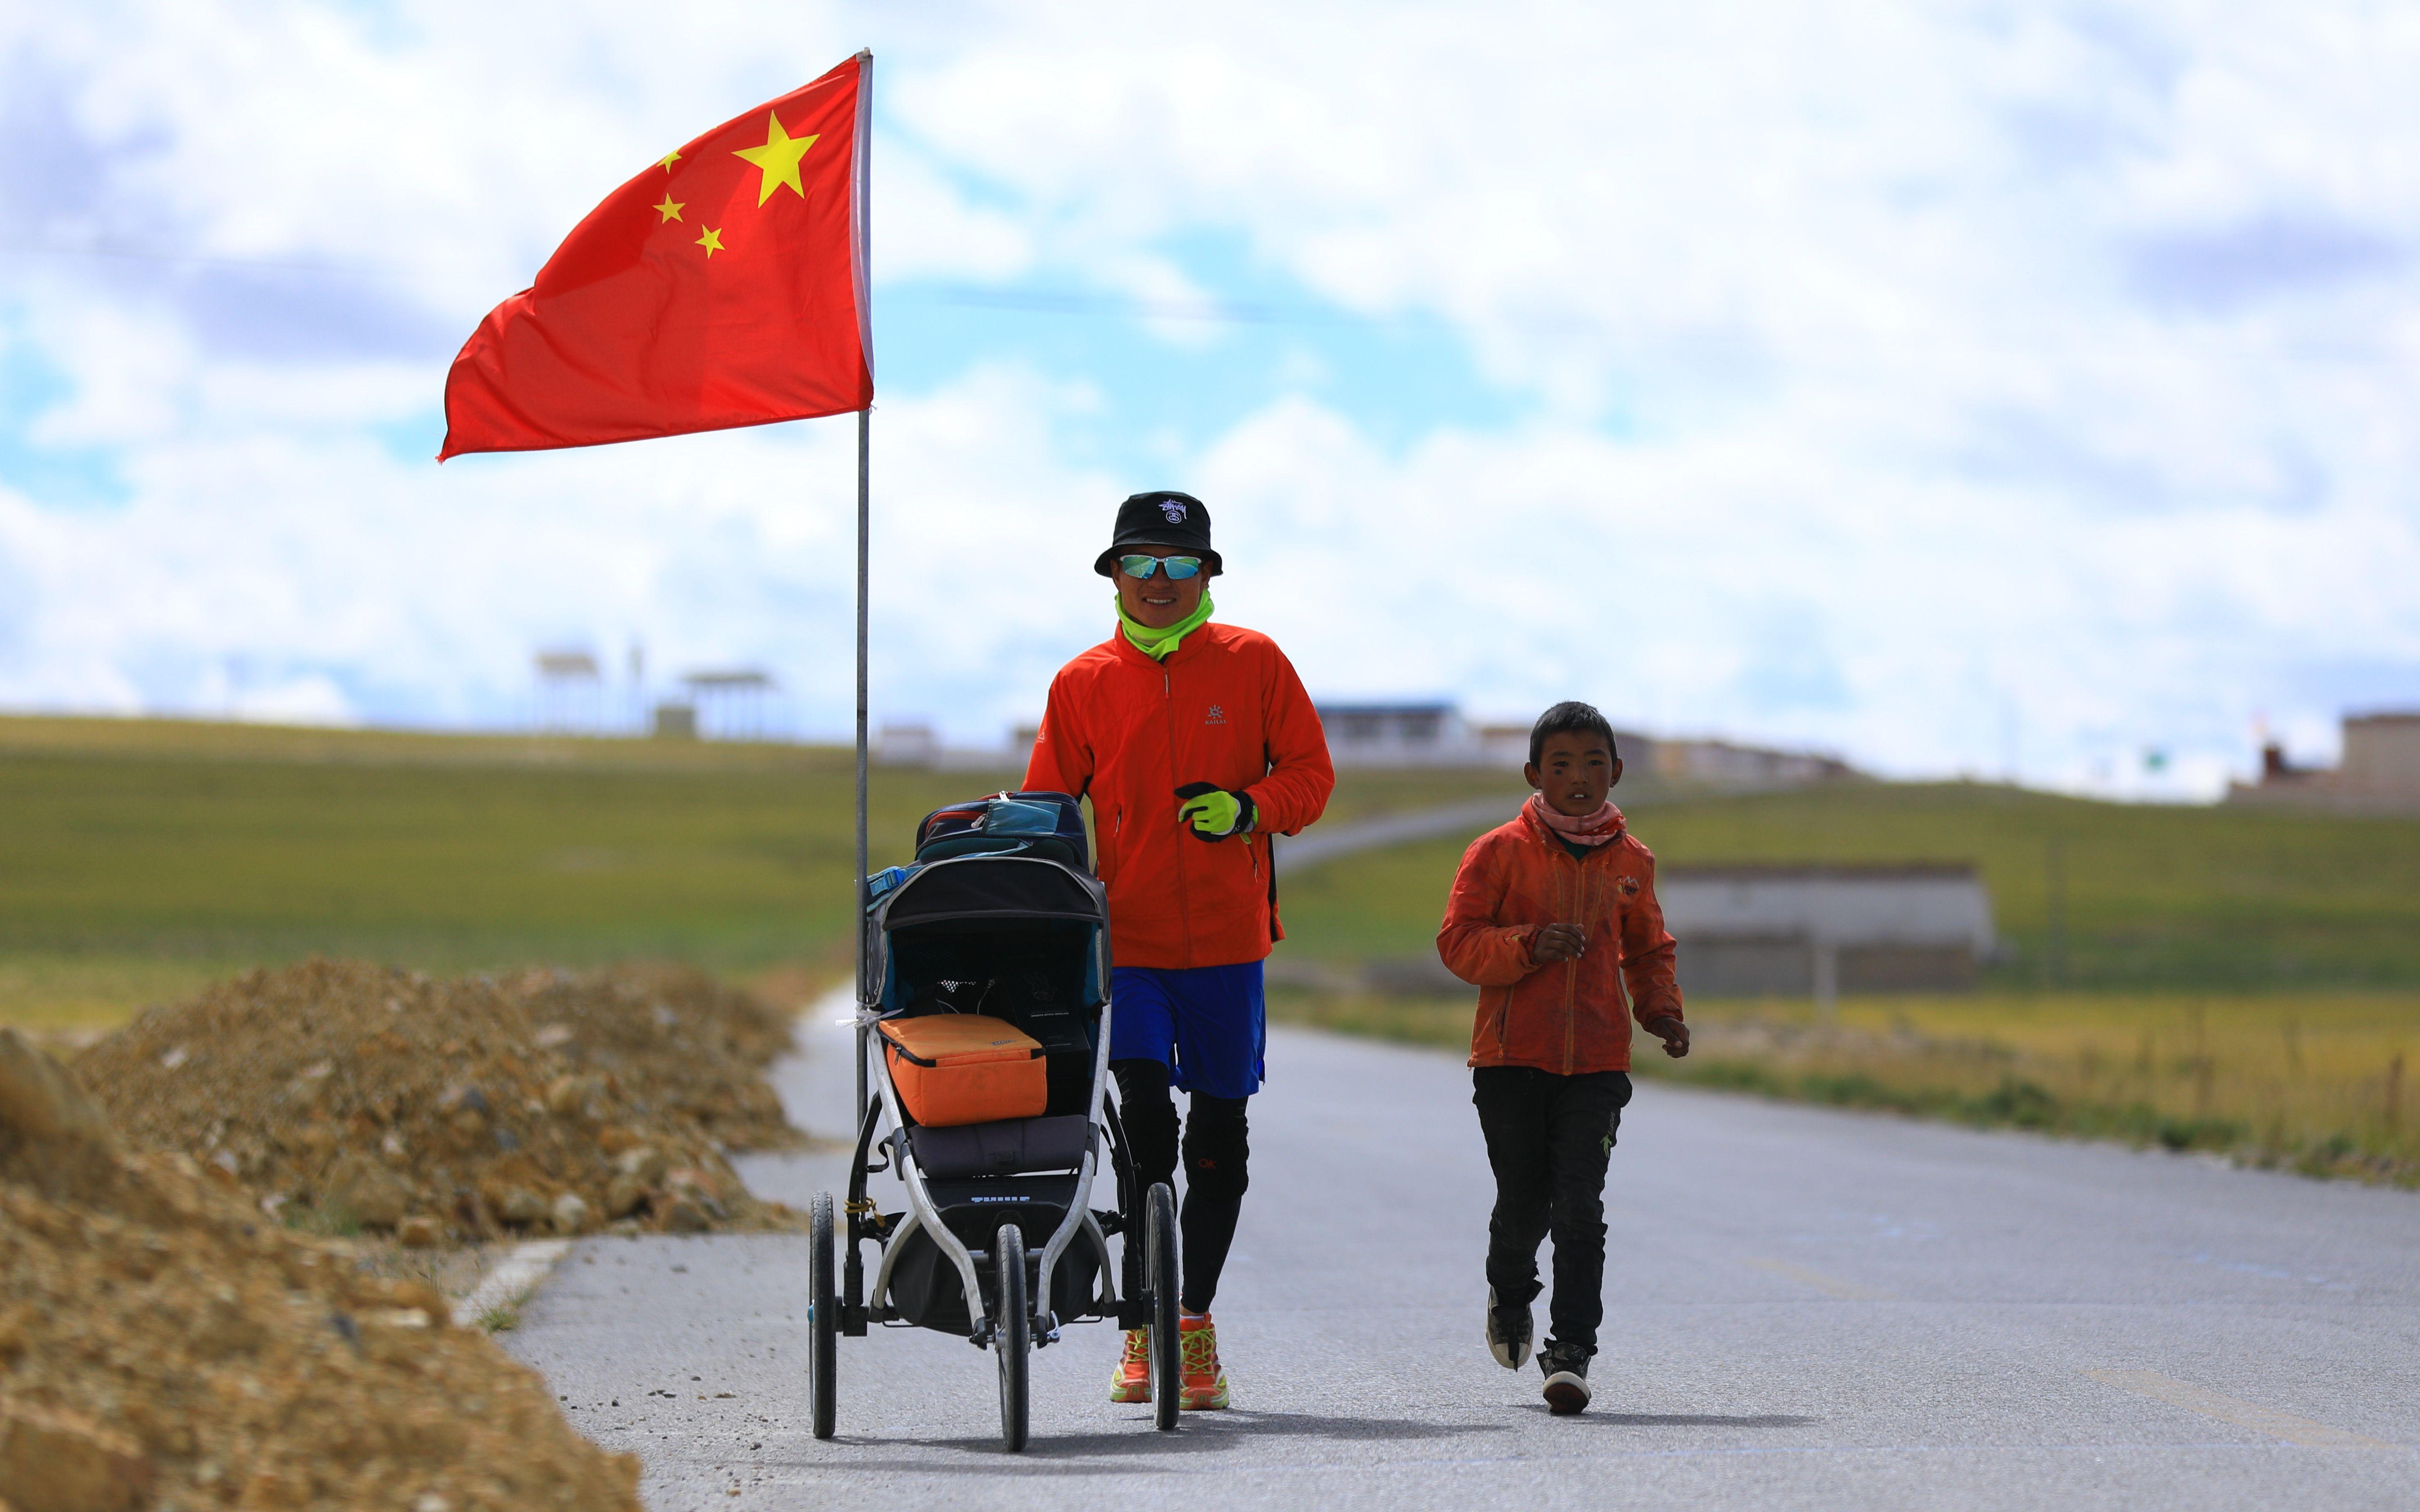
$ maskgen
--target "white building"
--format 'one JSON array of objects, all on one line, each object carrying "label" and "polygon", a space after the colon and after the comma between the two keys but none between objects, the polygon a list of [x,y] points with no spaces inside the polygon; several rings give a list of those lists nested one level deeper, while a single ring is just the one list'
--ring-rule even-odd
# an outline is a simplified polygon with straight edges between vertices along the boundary
[{"label": "white building", "polygon": [[2328,809],[2350,812],[2393,813],[2420,812],[2420,712],[2402,711],[2347,717],[2342,720],[2342,757],[2335,769],[2296,768],[2288,764],[2281,747],[2272,743],[2263,750],[2263,772],[2257,784],[2230,784],[2228,801]]}]

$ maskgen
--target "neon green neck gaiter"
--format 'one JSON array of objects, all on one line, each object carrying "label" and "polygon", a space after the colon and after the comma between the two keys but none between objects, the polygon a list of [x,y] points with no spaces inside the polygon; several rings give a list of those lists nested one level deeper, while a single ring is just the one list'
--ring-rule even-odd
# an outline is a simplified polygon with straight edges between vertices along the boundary
[{"label": "neon green neck gaiter", "polygon": [[1129,643],[1154,660],[1161,660],[1177,649],[1185,638],[1210,619],[1214,608],[1212,598],[1206,590],[1194,612],[1173,625],[1156,629],[1145,626],[1126,615],[1118,600],[1117,615],[1124,635]]}]

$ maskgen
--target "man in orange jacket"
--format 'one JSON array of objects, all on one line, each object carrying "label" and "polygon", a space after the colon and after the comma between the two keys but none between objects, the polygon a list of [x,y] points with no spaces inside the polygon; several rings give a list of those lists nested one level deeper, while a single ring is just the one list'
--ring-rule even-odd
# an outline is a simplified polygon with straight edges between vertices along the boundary
[{"label": "man in orange jacket", "polygon": [[1546,1401],[1558,1415],[1582,1411],[1590,1397],[1586,1377],[1603,1314],[1603,1187],[1623,1109],[1630,1098],[1631,1018],[1662,1040],[1668,1056],[1685,1056],[1689,1039],[1674,973],[1674,947],[1653,890],[1653,858],[1606,796],[1622,773],[1610,724],[1592,705],[1570,701],[1551,706],[1533,726],[1525,775],[1535,791],[1516,819],[1475,840],[1459,867],[1436,946],[1454,975],[1481,988],[1472,1042],[1474,1097],[1498,1193],[1489,1225],[1487,1342],[1499,1364],[1517,1370],[1528,1356],[1539,1244],[1551,1229],[1554,1240],[1553,1339],[1538,1353]]},{"label": "man in orange jacket", "polygon": [[[1110,1065],[1140,1182],[1172,1181],[1181,1149],[1171,1087],[1191,1095],[1180,1142],[1187,1181],[1182,1212],[1182,1408],[1222,1409],[1230,1397],[1209,1311],[1247,1188],[1247,1101],[1264,1080],[1263,960],[1280,937],[1269,836],[1295,833],[1319,818],[1335,781],[1320,721],[1291,664],[1267,636],[1211,621],[1207,579],[1223,571],[1201,501],[1182,492],[1150,492],[1127,498],[1094,570],[1116,584],[1119,632],[1069,662],[1055,677],[1023,786],[1090,797],[1100,877],[1108,891],[1113,959]],[[1148,1328],[1129,1325],[1111,1400],[1150,1401]],[[1139,1246],[1126,1243],[1126,1294],[1140,1290]]]}]

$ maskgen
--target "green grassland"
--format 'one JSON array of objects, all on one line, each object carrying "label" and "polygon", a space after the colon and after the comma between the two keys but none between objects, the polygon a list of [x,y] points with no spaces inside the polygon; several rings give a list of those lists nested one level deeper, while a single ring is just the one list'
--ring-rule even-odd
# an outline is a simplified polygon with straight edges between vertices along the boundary
[{"label": "green grassland", "polygon": [[[2219,1153],[2266,1167],[2420,1184],[2420,992],[2286,991],[2258,994],[1986,991],[1954,997],[1846,998],[1832,1024],[1818,1024],[1807,1002],[1691,1002],[1694,1045],[1685,1060],[1670,1061],[1642,1034],[1634,1045],[1637,1073],[1703,1087],[1945,1119]],[[1450,1050],[1467,1049],[1474,1006],[1467,997],[1277,993],[1271,1012],[1280,1020]]]},{"label": "green grassland", "polygon": [[[1855,783],[1752,796],[1618,794],[1664,870],[1730,861],[1972,861],[1981,869],[2009,955],[1988,974],[1995,986],[2233,990],[2420,986],[2420,821],[2276,810],[2101,803],[1985,785]],[[1465,836],[1346,857],[1287,881],[1283,903],[1293,951],[1331,960],[1427,955]]]},{"label": "green grassland", "polygon": [[[739,973],[786,963],[843,968],[852,848],[849,754],[837,748],[762,745],[300,730],[178,721],[0,718],[0,1015],[85,1014],[174,995],[226,971],[320,951],[363,954],[437,970],[669,955]],[[2013,957],[1993,969],[1994,985],[2181,990],[2420,986],[2420,823],[2254,810],[2106,805],[1977,785],[1857,784],[1760,796],[1711,797],[1623,785],[1637,827],[1668,867],[1731,859],[1972,859],[1981,866]],[[1332,961],[1427,955],[1462,840],[1456,837],[1344,858],[1286,878],[1287,954]],[[1347,773],[1327,824],[1500,793],[1508,815],[1526,790],[1512,773]],[[875,863],[902,859],[914,819],[938,804],[1014,781],[1014,774],[876,771],[873,779]],[[2064,922],[2055,921],[2049,884],[2055,847],[2066,874]]]},{"label": "green grassland", "polygon": [[[318,953],[364,955],[439,971],[671,955],[741,974],[790,963],[844,972],[853,860],[853,761],[846,749],[767,745],[304,730],[180,721],[0,717],[0,1020],[60,1024],[106,1019],[249,966]],[[939,804],[1016,783],[1015,772],[933,773],[876,769],[870,783],[874,864],[905,860],[915,820]],[[1502,779],[1453,774],[1379,774],[1343,783],[1332,810],[1341,818],[1465,799]]]}]

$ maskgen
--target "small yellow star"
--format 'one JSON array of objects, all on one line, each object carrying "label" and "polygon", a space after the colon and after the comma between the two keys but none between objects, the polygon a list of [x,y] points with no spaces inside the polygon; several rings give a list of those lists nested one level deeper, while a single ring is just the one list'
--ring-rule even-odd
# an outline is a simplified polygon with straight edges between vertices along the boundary
[{"label": "small yellow star", "polygon": [[681,220],[684,203],[672,201],[668,194],[663,202],[652,208],[657,210],[661,218],[659,224]]},{"label": "small yellow star", "polygon": [[815,133],[794,139],[787,134],[775,114],[769,117],[768,141],[764,147],[737,150],[733,153],[761,169],[759,205],[763,206],[779,187],[786,187],[804,198],[799,168],[799,161],[818,138]]},{"label": "small yellow star", "polygon": [[659,160],[659,165],[669,172],[675,162],[679,161],[681,155],[676,151],[669,153]]},{"label": "small yellow star", "polygon": [[706,228],[696,243],[706,249],[706,254],[708,258],[717,251],[725,250],[721,242],[719,231],[712,228]]}]

